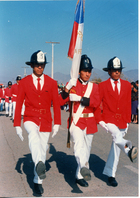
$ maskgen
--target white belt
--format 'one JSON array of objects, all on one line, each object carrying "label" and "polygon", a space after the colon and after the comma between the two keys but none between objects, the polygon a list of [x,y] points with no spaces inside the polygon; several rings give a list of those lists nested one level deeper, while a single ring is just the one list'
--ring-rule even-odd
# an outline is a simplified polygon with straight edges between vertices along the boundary
[{"label": "white belt", "polygon": [[15,97],[17,97],[17,95],[13,94],[11,94]]},{"label": "white belt", "polygon": [[[83,115],[82,113],[80,117],[82,118],[93,117],[94,117],[94,114],[92,113],[83,113]],[[75,112],[74,115],[75,117]]]}]

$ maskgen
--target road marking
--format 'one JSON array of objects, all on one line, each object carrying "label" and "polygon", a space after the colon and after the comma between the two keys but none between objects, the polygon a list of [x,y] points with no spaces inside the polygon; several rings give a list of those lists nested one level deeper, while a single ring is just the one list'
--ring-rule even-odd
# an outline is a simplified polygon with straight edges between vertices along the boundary
[{"label": "road marking", "polygon": [[138,169],[133,167],[129,165],[125,165],[124,167],[128,168],[128,169],[137,174],[138,174]]}]

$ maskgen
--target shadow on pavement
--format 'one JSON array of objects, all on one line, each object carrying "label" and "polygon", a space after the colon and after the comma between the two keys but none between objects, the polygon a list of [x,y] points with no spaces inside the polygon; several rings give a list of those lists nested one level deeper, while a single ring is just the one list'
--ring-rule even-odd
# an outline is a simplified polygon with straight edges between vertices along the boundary
[{"label": "shadow on pavement", "polygon": [[48,161],[49,162],[55,161],[58,169],[59,173],[62,173],[64,176],[65,181],[71,186],[72,190],[71,192],[74,193],[83,193],[79,188],[75,182],[75,174],[77,166],[77,163],[74,156],[72,155],[68,155],[65,153],[60,151],[56,151],[56,150],[52,143],[50,143],[50,148],[49,153],[52,154],[52,155]]},{"label": "shadow on pavement", "polygon": [[4,114],[0,113],[0,116],[7,116]]},{"label": "shadow on pavement", "polygon": [[[59,173],[62,173],[64,176],[65,181],[71,186],[72,190],[71,192],[74,193],[83,193],[79,188],[75,182],[75,174],[77,166],[77,163],[75,159],[74,155],[67,155],[66,153],[58,151],[56,151],[55,147],[50,142],[50,149],[49,153],[52,154],[51,158],[47,161],[50,162],[55,161],[58,169]],[[104,166],[105,166],[105,161],[104,161],[100,158],[97,156],[91,153],[89,162],[90,166],[90,170],[94,173],[94,176],[105,182],[106,182],[107,178],[106,176],[102,174]]]},{"label": "shadow on pavement", "polygon": [[25,154],[24,157],[20,158],[19,159],[16,165],[15,170],[17,170],[18,173],[23,174],[23,172],[25,173],[27,181],[31,189],[33,189],[33,182],[34,174],[33,169],[34,171],[34,165],[32,161],[31,154]]},{"label": "shadow on pavement", "polygon": [[[65,153],[60,151],[56,151],[56,150],[52,143],[50,143],[49,153],[53,155],[47,160],[45,164],[46,166],[46,171],[50,171],[48,170],[52,167],[48,164],[51,162],[55,161],[58,169],[59,173],[63,174],[64,176],[65,181],[70,185],[72,189],[71,192],[74,193],[83,193],[75,182],[75,174],[77,166],[77,163],[74,155],[68,155]],[[26,176],[27,182],[32,190],[33,192],[33,188],[34,168],[34,164],[31,157],[31,154],[25,154],[24,157],[20,158],[19,159],[16,165],[15,170],[17,170],[18,173],[23,174],[23,172],[24,172]],[[105,166],[105,161],[104,161],[96,155],[92,154],[91,153],[89,162],[90,166],[90,170],[94,173],[94,176],[105,182],[107,181],[106,176],[102,174],[104,166]]]},{"label": "shadow on pavement", "polygon": [[[23,174],[23,171],[26,176],[27,182],[32,190],[33,191],[33,195],[36,196],[38,195],[36,194],[34,194],[33,177],[34,179],[34,164],[32,160],[31,154],[25,154],[24,157],[20,158],[19,159],[16,165],[15,170],[17,170],[18,173]],[[47,172],[50,168],[50,166],[46,160],[45,166],[46,164],[46,170]]]},{"label": "shadow on pavement", "polygon": [[92,154],[90,156],[89,163],[90,169],[94,174],[94,176],[103,181],[106,183],[107,183],[107,178],[109,178],[105,175],[103,175],[103,170],[106,162],[96,155]]}]

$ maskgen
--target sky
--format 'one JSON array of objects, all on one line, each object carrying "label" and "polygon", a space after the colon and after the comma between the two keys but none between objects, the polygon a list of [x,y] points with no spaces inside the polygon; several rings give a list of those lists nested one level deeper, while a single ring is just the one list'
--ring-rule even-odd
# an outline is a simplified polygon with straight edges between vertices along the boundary
[{"label": "sky", "polygon": [[[74,20],[74,16],[77,0],[52,0],[48,1],[0,1],[0,83],[3,82],[14,81],[19,74],[23,78],[26,66],[26,74],[28,75],[32,73],[32,69],[24,63],[30,60],[31,55],[36,51],[41,50],[46,53],[48,63],[45,68],[44,73],[51,76],[52,58],[52,44],[45,42],[61,42],[54,45],[54,72],[60,72],[64,74],[69,74],[71,69],[72,61],[67,56],[71,36]],[[107,66],[107,62],[116,55],[121,60],[125,70],[138,69],[138,0],[85,0],[84,30],[83,37],[82,54],[86,54],[92,60],[93,67],[101,70]]]}]

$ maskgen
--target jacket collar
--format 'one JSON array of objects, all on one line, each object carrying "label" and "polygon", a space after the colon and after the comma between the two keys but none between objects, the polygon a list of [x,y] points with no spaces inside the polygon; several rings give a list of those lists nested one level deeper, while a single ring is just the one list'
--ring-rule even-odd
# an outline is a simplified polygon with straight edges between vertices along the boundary
[{"label": "jacket collar", "polygon": [[87,82],[89,81],[85,82],[80,78],[78,78],[79,82],[83,85],[87,85],[89,83]]}]

